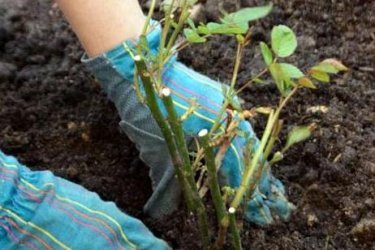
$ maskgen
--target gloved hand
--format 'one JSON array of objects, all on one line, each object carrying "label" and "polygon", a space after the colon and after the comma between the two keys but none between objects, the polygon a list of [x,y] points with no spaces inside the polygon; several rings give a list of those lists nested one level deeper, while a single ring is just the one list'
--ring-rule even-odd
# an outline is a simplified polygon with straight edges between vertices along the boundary
[{"label": "gloved hand", "polygon": [[[180,194],[168,150],[159,128],[146,105],[140,102],[136,94],[133,82],[135,65],[133,60],[128,52],[128,48],[134,48],[136,41],[127,41],[117,47],[98,57],[91,59],[84,56],[82,60],[91,70],[102,85],[104,90],[116,106],[121,118],[120,126],[136,145],[140,152],[140,158],[149,166],[154,192],[143,209],[152,216],[157,217],[169,213],[175,209],[180,198]],[[163,84],[170,89],[177,113],[181,115],[185,113],[194,99],[200,105],[193,114],[182,123],[188,141],[203,129],[210,129],[224,99],[221,84],[206,77],[188,68],[173,58],[165,66],[162,77]],[[259,225],[266,225],[273,221],[273,215],[284,219],[288,218],[293,205],[288,202],[284,196],[285,192],[282,183],[274,178],[267,168],[262,175],[260,184],[248,205],[245,214],[247,219]],[[241,120],[239,128],[246,133],[243,137],[239,135],[234,138],[224,157],[220,171],[220,175],[225,183],[233,187],[238,187],[241,181],[243,167],[243,149],[249,139],[255,140],[255,146],[259,143],[250,124],[246,120]],[[159,25],[146,36],[152,54],[156,54],[159,48],[161,29]],[[167,115],[160,100],[159,104],[165,116]]]},{"label": "gloved hand", "polygon": [[13,157],[7,156],[0,151],[0,249],[32,249],[36,250],[69,249],[85,250],[90,249],[136,249],[161,250],[170,249],[165,242],[157,238],[138,220],[123,213],[111,202],[103,202],[97,194],[89,191],[80,186],[55,176],[50,171],[32,171],[22,165]]}]

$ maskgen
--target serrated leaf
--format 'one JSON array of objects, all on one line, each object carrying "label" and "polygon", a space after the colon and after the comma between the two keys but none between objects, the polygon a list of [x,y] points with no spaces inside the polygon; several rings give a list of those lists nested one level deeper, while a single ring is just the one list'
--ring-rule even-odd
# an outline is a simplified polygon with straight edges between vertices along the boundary
[{"label": "serrated leaf", "polygon": [[311,76],[312,77],[317,80],[321,82],[328,83],[329,83],[330,79],[330,75],[329,77],[328,73],[322,71],[311,69],[309,72]]},{"label": "serrated leaf", "polygon": [[303,77],[299,79],[298,80],[299,85],[307,88],[316,89],[316,87],[312,81],[308,78],[307,77]]},{"label": "serrated leaf", "polygon": [[231,13],[223,17],[222,20],[223,23],[247,23],[261,18],[264,17],[270,13],[272,9],[272,3],[269,4],[264,6],[262,6],[245,8],[241,9],[237,12]]},{"label": "serrated leaf", "polygon": [[287,63],[280,63],[281,69],[283,70],[284,74],[290,77],[291,78],[296,79],[300,78],[304,76],[303,72],[295,66],[291,64]]},{"label": "serrated leaf", "polygon": [[271,39],[272,49],[274,53],[280,57],[287,57],[293,54],[295,50],[297,47],[297,40],[295,35],[293,31],[288,27],[284,25],[278,25],[273,28],[271,34]]},{"label": "serrated leaf", "polygon": [[273,59],[272,53],[270,49],[266,43],[262,42],[261,41],[260,46],[261,50],[264,61],[268,67],[271,63],[272,63]]},{"label": "serrated leaf", "polygon": [[325,59],[322,63],[331,65],[337,69],[339,71],[346,71],[349,69],[346,66],[339,61],[333,58],[328,58],[330,59]]},{"label": "serrated leaf", "polygon": [[307,139],[312,135],[312,131],[315,129],[315,125],[311,125],[307,126],[298,126],[293,128],[289,133],[287,137],[287,141],[285,146],[283,150],[281,151],[285,152],[288,149],[293,145],[303,141]]},{"label": "serrated leaf", "polygon": [[249,27],[249,22],[260,18],[266,16],[272,9],[272,4],[269,5],[251,8],[245,8],[233,13],[227,14],[222,18],[220,19],[221,23],[216,23],[212,22],[208,23],[206,27],[208,28],[208,33],[213,34],[218,34],[233,35],[244,34],[248,31]]},{"label": "serrated leaf", "polygon": [[199,36],[199,34],[195,33],[197,32],[189,28],[185,28],[187,29],[184,29],[184,34],[188,42],[193,43],[202,43],[206,42],[206,38]]}]

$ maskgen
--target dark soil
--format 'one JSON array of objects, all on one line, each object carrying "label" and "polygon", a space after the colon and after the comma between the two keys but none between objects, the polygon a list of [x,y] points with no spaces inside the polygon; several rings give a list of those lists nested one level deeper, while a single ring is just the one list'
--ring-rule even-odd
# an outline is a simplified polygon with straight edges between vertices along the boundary
[{"label": "dark soil", "polygon": [[[244,243],[246,249],[375,249],[375,133],[374,128],[375,112],[375,1],[367,0],[307,0],[275,1],[276,7],[269,17],[255,25],[253,41],[269,40],[270,31],[273,25],[282,23],[294,28],[299,38],[298,52],[290,60],[305,68],[324,58],[337,57],[352,69],[349,73],[334,78],[331,85],[322,85],[318,90],[301,92],[292,102],[288,111],[283,115],[287,126],[316,122],[319,126],[313,139],[292,149],[285,160],[274,168],[274,173],[286,184],[290,199],[298,208],[289,222],[280,222],[265,229],[245,224]],[[136,148],[118,128],[119,119],[113,106],[102,93],[98,85],[79,61],[83,51],[56,7],[46,0],[0,0],[0,148],[8,154],[14,155],[33,169],[48,169],[58,175],[83,185],[87,188],[100,194],[103,199],[115,201],[118,206],[128,213],[142,219],[155,233],[179,249],[198,249],[194,226],[184,221],[183,211],[158,222],[153,221],[142,213],[142,207],[151,193],[147,169],[138,158]],[[197,70],[222,81],[228,81],[231,75],[235,46],[235,42],[229,38],[212,39],[208,44],[187,49],[180,54],[180,59]],[[262,3],[262,1],[208,0],[199,18],[208,21],[218,19],[220,5],[228,10]],[[241,96],[246,102],[244,106],[265,105],[275,101],[276,91],[271,84],[248,88]],[[251,48],[246,51],[239,79],[241,84],[263,66],[257,49]],[[324,105],[330,110],[326,113],[307,111],[311,106]],[[259,132],[264,122],[256,119],[254,126]]]}]

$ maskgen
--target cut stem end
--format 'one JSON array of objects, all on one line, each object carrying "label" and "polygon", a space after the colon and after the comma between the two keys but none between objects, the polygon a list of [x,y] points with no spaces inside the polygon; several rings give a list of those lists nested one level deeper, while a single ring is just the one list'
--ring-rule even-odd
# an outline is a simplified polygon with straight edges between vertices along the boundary
[{"label": "cut stem end", "polygon": [[164,88],[160,91],[162,92],[160,93],[162,97],[169,97],[171,94],[171,90],[168,88]]},{"label": "cut stem end", "polygon": [[134,61],[138,61],[137,62],[141,61],[141,56],[139,55],[135,55],[134,57]]},{"label": "cut stem end", "polygon": [[231,214],[233,214],[237,211],[236,210],[234,207],[230,207],[228,211],[230,215]]},{"label": "cut stem end", "polygon": [[208,134],[208,130],[206,129],[202,129],[198,134],[199,137],[204,137]]}]

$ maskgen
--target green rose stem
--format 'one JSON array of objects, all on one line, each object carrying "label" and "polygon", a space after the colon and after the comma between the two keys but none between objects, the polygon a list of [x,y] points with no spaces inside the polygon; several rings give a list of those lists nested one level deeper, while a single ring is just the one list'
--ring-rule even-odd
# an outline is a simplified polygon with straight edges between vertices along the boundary
[{"label": "green rose stem", "polygon": [[236,209],[235,209],[232,207],[228,209],[229,217],[229,225],[231,233],[232,239],[232,244],[235,250],[242,250],[242,246],[240,234],[238,227],[238,225],[236,219]]},{"label": "green rose stem", "polygon": [[190,5],[187,0],[184,0],[182,4],[181,10],[181,14],[179,18],[179,20],[167,44],[166,49],[167,54],[169,53],[174,45],[177,38],[182,29],[183,29],[184,25],[189,17],[190,15],[190,10],[189,12]]},{"label": "green rose stem", "polygon": [[[157,103],[157,99],[151,76],[147,69],[146,63],[142,57],[137,54],[134,58],[138,73],[142,81],[146,95],[147,103],[155,120],[156,120],[167,143],[176,172],[178,178],[183,192],[187,207],[190,212],[195,212],[197,216],[204,248],[208,249],[210,242],[210,236],[208,226],[208,221],[205,207],[204,207],[203,202],[199,197],[198,191],[194,179],[194,175],[190,163],[189,156],[184,154],[187,150],[185,139],[182,128],[173,107],[173,102],[170,96],[170,90],[164,90],[163,101],[169,114],[169,125],[165,119]],[[181,158],[181,152],[183,156]]]},{"label": "green rose stem", "polygon": [[209,134],[207,129],[202,129],[198,134],[200,142],[204,150],[205,161],[207,168],[209,186],[216,213],[219,227],[219,235],[216,244],[215,244],[217,249],[221,249],[224,243],[227,230],[229,222],[229,219],[226,210],[225,203],[222,196],[217,175],[216,167],[215,162],[215,155],[212,148],[209,144]]},{"label": "green rose stem", "polygon": [[202,129],[198,135],[202,146],[203,146],[205,154],[205,158],[207,169],[209,184],[210,190],[215,208],[219,225],[226,215],[226,211],[223,199],[221,194],[220,187],[218,181],[216,168],[215,163],[215,158],[213,150],[209,145],[209,138],[207,129]]},{"label": "green rose stem", "polygon": [[174,136],[171,129],[168,124],[165,120],[161,111],[157,103],[156,95],[154,91],[152,80],[147,70],[147,66],[141,56],[137,55],[134,58],[138,73],[142,81],[145,91],[147,100],[147,104],[150,109],[152,114],[154,118],[158,124],[165,139],[174,165],[177,176],[180,182],[186,203],[189,211],[193,211],[193,201],[191,193],[188,192],[188,187],[187,182],[183,175],[182,169],[183,169],[182,165],[183,163],[178,151],[176,144],[174,140]]},{"label": "green rose stem", "polygon": [[193,201],[193,208],[197,215],[203,244],[206,247],[208,247],[210,243],[210,235],[209,231],[207,214],[206,209],[201,198],[200,198],[194,176],[194,170],[193,170],[189,156],[189,153],[185,138],[181,120],[176,113],[171,95],[171,90],[168,88],[162,88],[160,95],[168,114],[168,121],[174,135],[177,147],[182,158],[183,168],[183,177],[187,180]]},{"label": "green rose stem", "polygon": [[242,181],[231,204],[231,208],[237,209],[241,202],[243,197],[249,186],[249,184],[251,177],[255,175],[254,174],[258,166],[264,149],[271,134],[275,118],[275,112],[276,111],[272,110],[269,115],[267,125],[264,133],[262,137],[260,145],[251,161],[250,166],[246,166]]},{"label": "green rose stem", "polygon": [[221,123],[222,118],[229,104],[234,93],[234,88],[237,81],[237,78],[241,62],[242,55],[243,49],[243,44],[239,43],[237,47],[235,62],[231,83],[229,89],[225,94],[225,99],[217,115],[214,123],[210,131],[210,135],[213,135],[216,131],[222,124]]},{"label": "green rose stem", "polygon": [[[236,194],[231,204],[231,208],[237,209],[241,202],[243,197],[247,190],[251,179],[255,174],[258,170],[259,164],[262,169],[263,165],[260,160],[265,149],[269,141],[271,134],[274,129],[275,125],[278,125],[278,121],[280,113],[287,103],[291,98],[297,91],[299,87],[295,86],[285,99],[282,100],[276,111],[272,110],[270,111],[266,127],[261,140],[260,145],[251,161],[250,166],[245,167],[245,171],[240,187],[237,189]],[[259,180],[255,180],[256,183]]]}]

